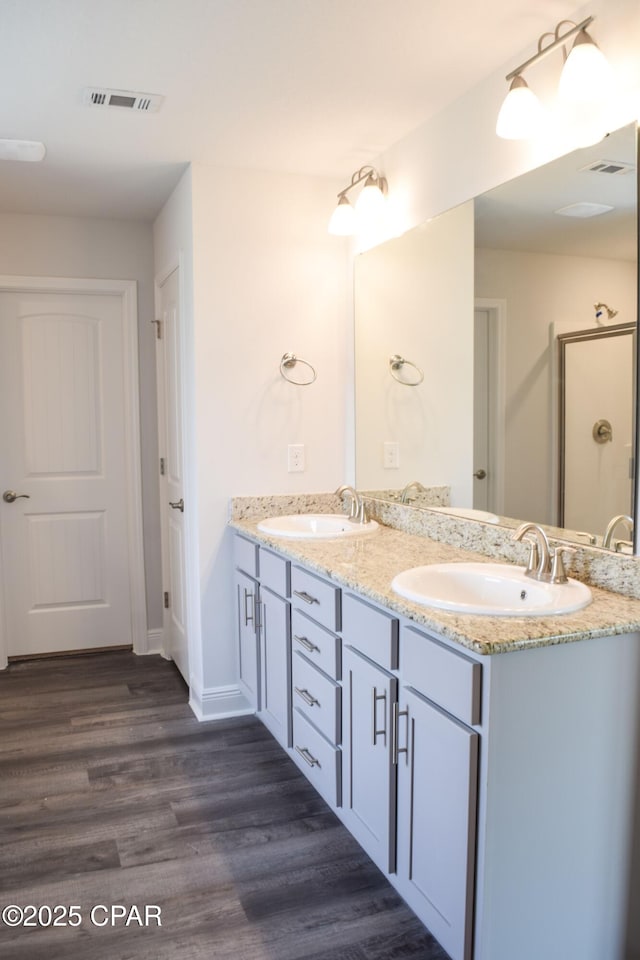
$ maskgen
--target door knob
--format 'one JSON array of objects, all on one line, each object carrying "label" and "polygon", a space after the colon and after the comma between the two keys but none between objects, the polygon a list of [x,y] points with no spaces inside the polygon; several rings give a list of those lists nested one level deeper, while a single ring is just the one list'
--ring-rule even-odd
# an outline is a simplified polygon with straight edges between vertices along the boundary
[{"label": "door knob", "polygon": [[3,494],[3,500],[8,503],[13,503],[16,499],[23,498],[30,498],[30,495],[26,494],[19,494],[12,490],[6,490]]},{"label": "door knob", "polygon": [[485,479],[487,475],[486,471],[481,468],[477,470],[473,473],[474,477],[480,480]]},{"label": "door knob", "polygon": [[180,500],[175,502],[169,502],[169,504],[173,509],[177,509],[181,511],[179,512],[184,512],[184,502],[183,498],[180,498]]}]

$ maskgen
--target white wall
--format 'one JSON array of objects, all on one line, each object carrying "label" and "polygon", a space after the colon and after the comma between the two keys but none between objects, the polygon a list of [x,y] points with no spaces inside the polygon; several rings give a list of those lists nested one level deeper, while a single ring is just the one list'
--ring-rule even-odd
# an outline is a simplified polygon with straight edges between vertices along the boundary
[{"label": "white wall", "polygon": [[636,264],[625,261],[477,248],[475,265],[475,291],[477,297],[505,299],[506,303],[506,330],[505,397],[507,412],[505,424],[505,516],[530,518],[538,522],[553,523],[551,509],[556,500],[551,487],[554,426],[552,422],[551,363],[549,332],[550,324],[562,322],[566,329],[584,329],[595,325],[593,303],[604,301],[620,311],[614,322],[627,322],[636,318]]},{"label": "white wall", "polygon": [[[195,164],[191,170],[193,267],[192,364],[191,454],[193,459],[197,531],[192,541],[196,550],[200,601],[200,648],[203,655],[199,706],[216,703],[215,691],[237,685],[237,658],[232,605],[230,537],[226,525],[233,495],[325,491],[337,487],[345,477],[345,419],[348,347],[353,333],[347,311],[347,244],[327,234],[326,225],[339,185],[315,178],[213,168]],[[170,259],[169,247],[186,243],[187,219],[169,215],[167,207],[156,224],[156,270]],[[318,378],[312,386],[295,387],[281,379],[278,363],[288,350],[312,362]],[[306,469],[304,473],[287,473],[287,444],[305,443]]]},{"label": "white wall", "polygon": [[138,331],[144,548],[148,628],[155,629],[162,625],[159,510],[158,497],[158,455],[157,444],[154,328],[150,322],[153,318],[153,252],[151,224],[131,221],[0,213],[0,273],[11,275],[130,279],[137,281],[138,301]]},{"label": "white wall", "polygon": [[[428,485],[450,485],[452,504],[472,503],[473,441],[473,310],[474,209],[470,202],[358,256],[355,261],[356,475],[359,487],[366,489],[400,488],[414,479]],[[414,387],[399,383],[390,375],[389,358],[396,353],[413,362],[425,372],[424,382]],[[383,468],[383,443],[397,442],[399,450],[399,469]],[[410,380],[418,378],[418,372],[407,365],[397,375]]]}]

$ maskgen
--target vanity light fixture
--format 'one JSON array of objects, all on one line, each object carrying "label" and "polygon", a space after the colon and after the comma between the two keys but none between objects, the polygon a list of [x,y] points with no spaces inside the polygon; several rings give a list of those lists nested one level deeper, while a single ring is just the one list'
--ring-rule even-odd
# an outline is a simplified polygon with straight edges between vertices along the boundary
[{"label": "vanity light fixture", "polygon": [[[610,65],[586,29],[595,18],[591,16],[577,24],[569,20],[560,21],[553,32],[545,33],[539,38],[537,53],[509,73],[505,78],[510,84],[509,91],[500,109],[496,127],[497,136],[506,139],[527,139],[533,137],[540,130],[544,117],[544,111],[536,95],[531,91],[522,75],[524,71],[561,46],[565,62],[561,73],[558,91],[560,98],[567,102],[589,102],[601,99],[610,91],[612,78]],[[575,40],[568,56],[565,45],[567,40],[575,36]],[[565,25],[572,25],[563,33],[559,32]]]},{"label": "vanity light fixture", "polygon": [[[329,233],[340,236],[350,236],[356,233],[361,226],[365,226],[379,219],[384,208],[384,198],[387,192],[387,180],[373,167],[367,164],[354,173],[348,186],[338,193],[338,203],[333,213],[328,226]],[[364,181],[364,185],[353,207],[346,193]]]}]

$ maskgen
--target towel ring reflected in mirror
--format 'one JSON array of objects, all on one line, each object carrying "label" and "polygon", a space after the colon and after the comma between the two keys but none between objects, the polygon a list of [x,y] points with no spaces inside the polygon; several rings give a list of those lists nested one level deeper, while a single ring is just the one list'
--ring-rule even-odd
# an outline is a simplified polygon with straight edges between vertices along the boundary
[{"label": "towel ring reflected in mirror", "polygon": [[[398,382],[404,385],[411,386],[416,386],[422,383],[424,379],[424,373],[421,368],[411,361],[408,360],[397,354],[390,356],[389,363],[390,371],[393,378]],[[397,373],[405,366],[412,367],[417,377],[414,375],[413,379],[409,380],[402,379]]]},{"label": "towel ring reflected in mirror", "polygon": [[[302,386],[312,384],[316,379],[317,374],[312,364],[308,361],[290,352],[286,352],[282,357],[280,363],[280,372],[283,378],[288,382],[293,384]],[[309,373],[307,379],[297,380],[288,375],[287,371],[291,370],[297,364],[301,364],[308,368]]]}]

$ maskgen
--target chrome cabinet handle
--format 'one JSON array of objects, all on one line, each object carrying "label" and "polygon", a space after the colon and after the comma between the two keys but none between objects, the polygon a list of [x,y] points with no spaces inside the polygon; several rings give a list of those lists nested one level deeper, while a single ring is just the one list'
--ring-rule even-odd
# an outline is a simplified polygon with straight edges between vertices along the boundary
[{"label": "chrome cabinet handle", "polygon": [[[408,763],[409,722],[409,709],[399,710],[399,705],[396,700],[393,704],[392,738],[393,742],[392,751],[392,763],[397,766],[399,762],[399,755],[403,752],[406,756],[406,763]],[[399,747],[399,717],[406,717],[406,746],[402,748]]]},{"label": "chrome cabinet handle", "polygon": [[320,706],[320,702],[312,695],[305,689],[301,689],[297,687],[294,687],[295,692],[302,698],[304,702],[311,707],[316,706]]},{"label": "chrome cabinet handle", "polygon": [[29,499],[31,495],[25,494],[19,494],[12,490],[6,490],[3,494],[3,500],[8,503],[12,503],[16,500],[20,498],[25,498]]},{"label": "chrome cabinet handle", "polygon": [[309,604],[319,603],[318,599],[310,595],[304,591],[293,591],[294,595],[298,597],[306,603]]},{"label": "chrome cabinet handle", "polygon": [[316,766],[320,767],[321,765],[319,761],[313,756],[307,748],[301,748],[296,745],[295,750],[305,761],[308,765],[312,767]]},{"label": "chrome cabinet handle", "polygon": [[302,636],[294,635],[293,639],[303,647],[307,652],[311,653],[315,651],[320,652],[320,648],[316,645],[309,641],[306,637]]},{"label": "chrome cabinet handle", "polygon": [[[377,746],[377,736],[384,736],[386,745],[386,736],[387,732],[386,727],[386,701],[387,697],[386,690],[380,695],[377,694],[377,688],[373,686],[372,691],[372,745]],[[385,705],[384,716],[385,727],[381,730],[377,728],[377,702],[380,700],[384,701]]]},{"label": "chrome cabinet handle", "polygon": [[[246,627],[250,623],[255,623],[255,598],[253,593],[244,588],[244,623]],[[252,605],[252,611],[249,615],[248,608],[248,601],[251,597]]]},{"label": "chrome cabinet handle", "polygon": [[173,502],[169,502],[170,507],[174,509],[178,509],[180,512],[184,512],[184,501],[181,497],[179,501]]}]

